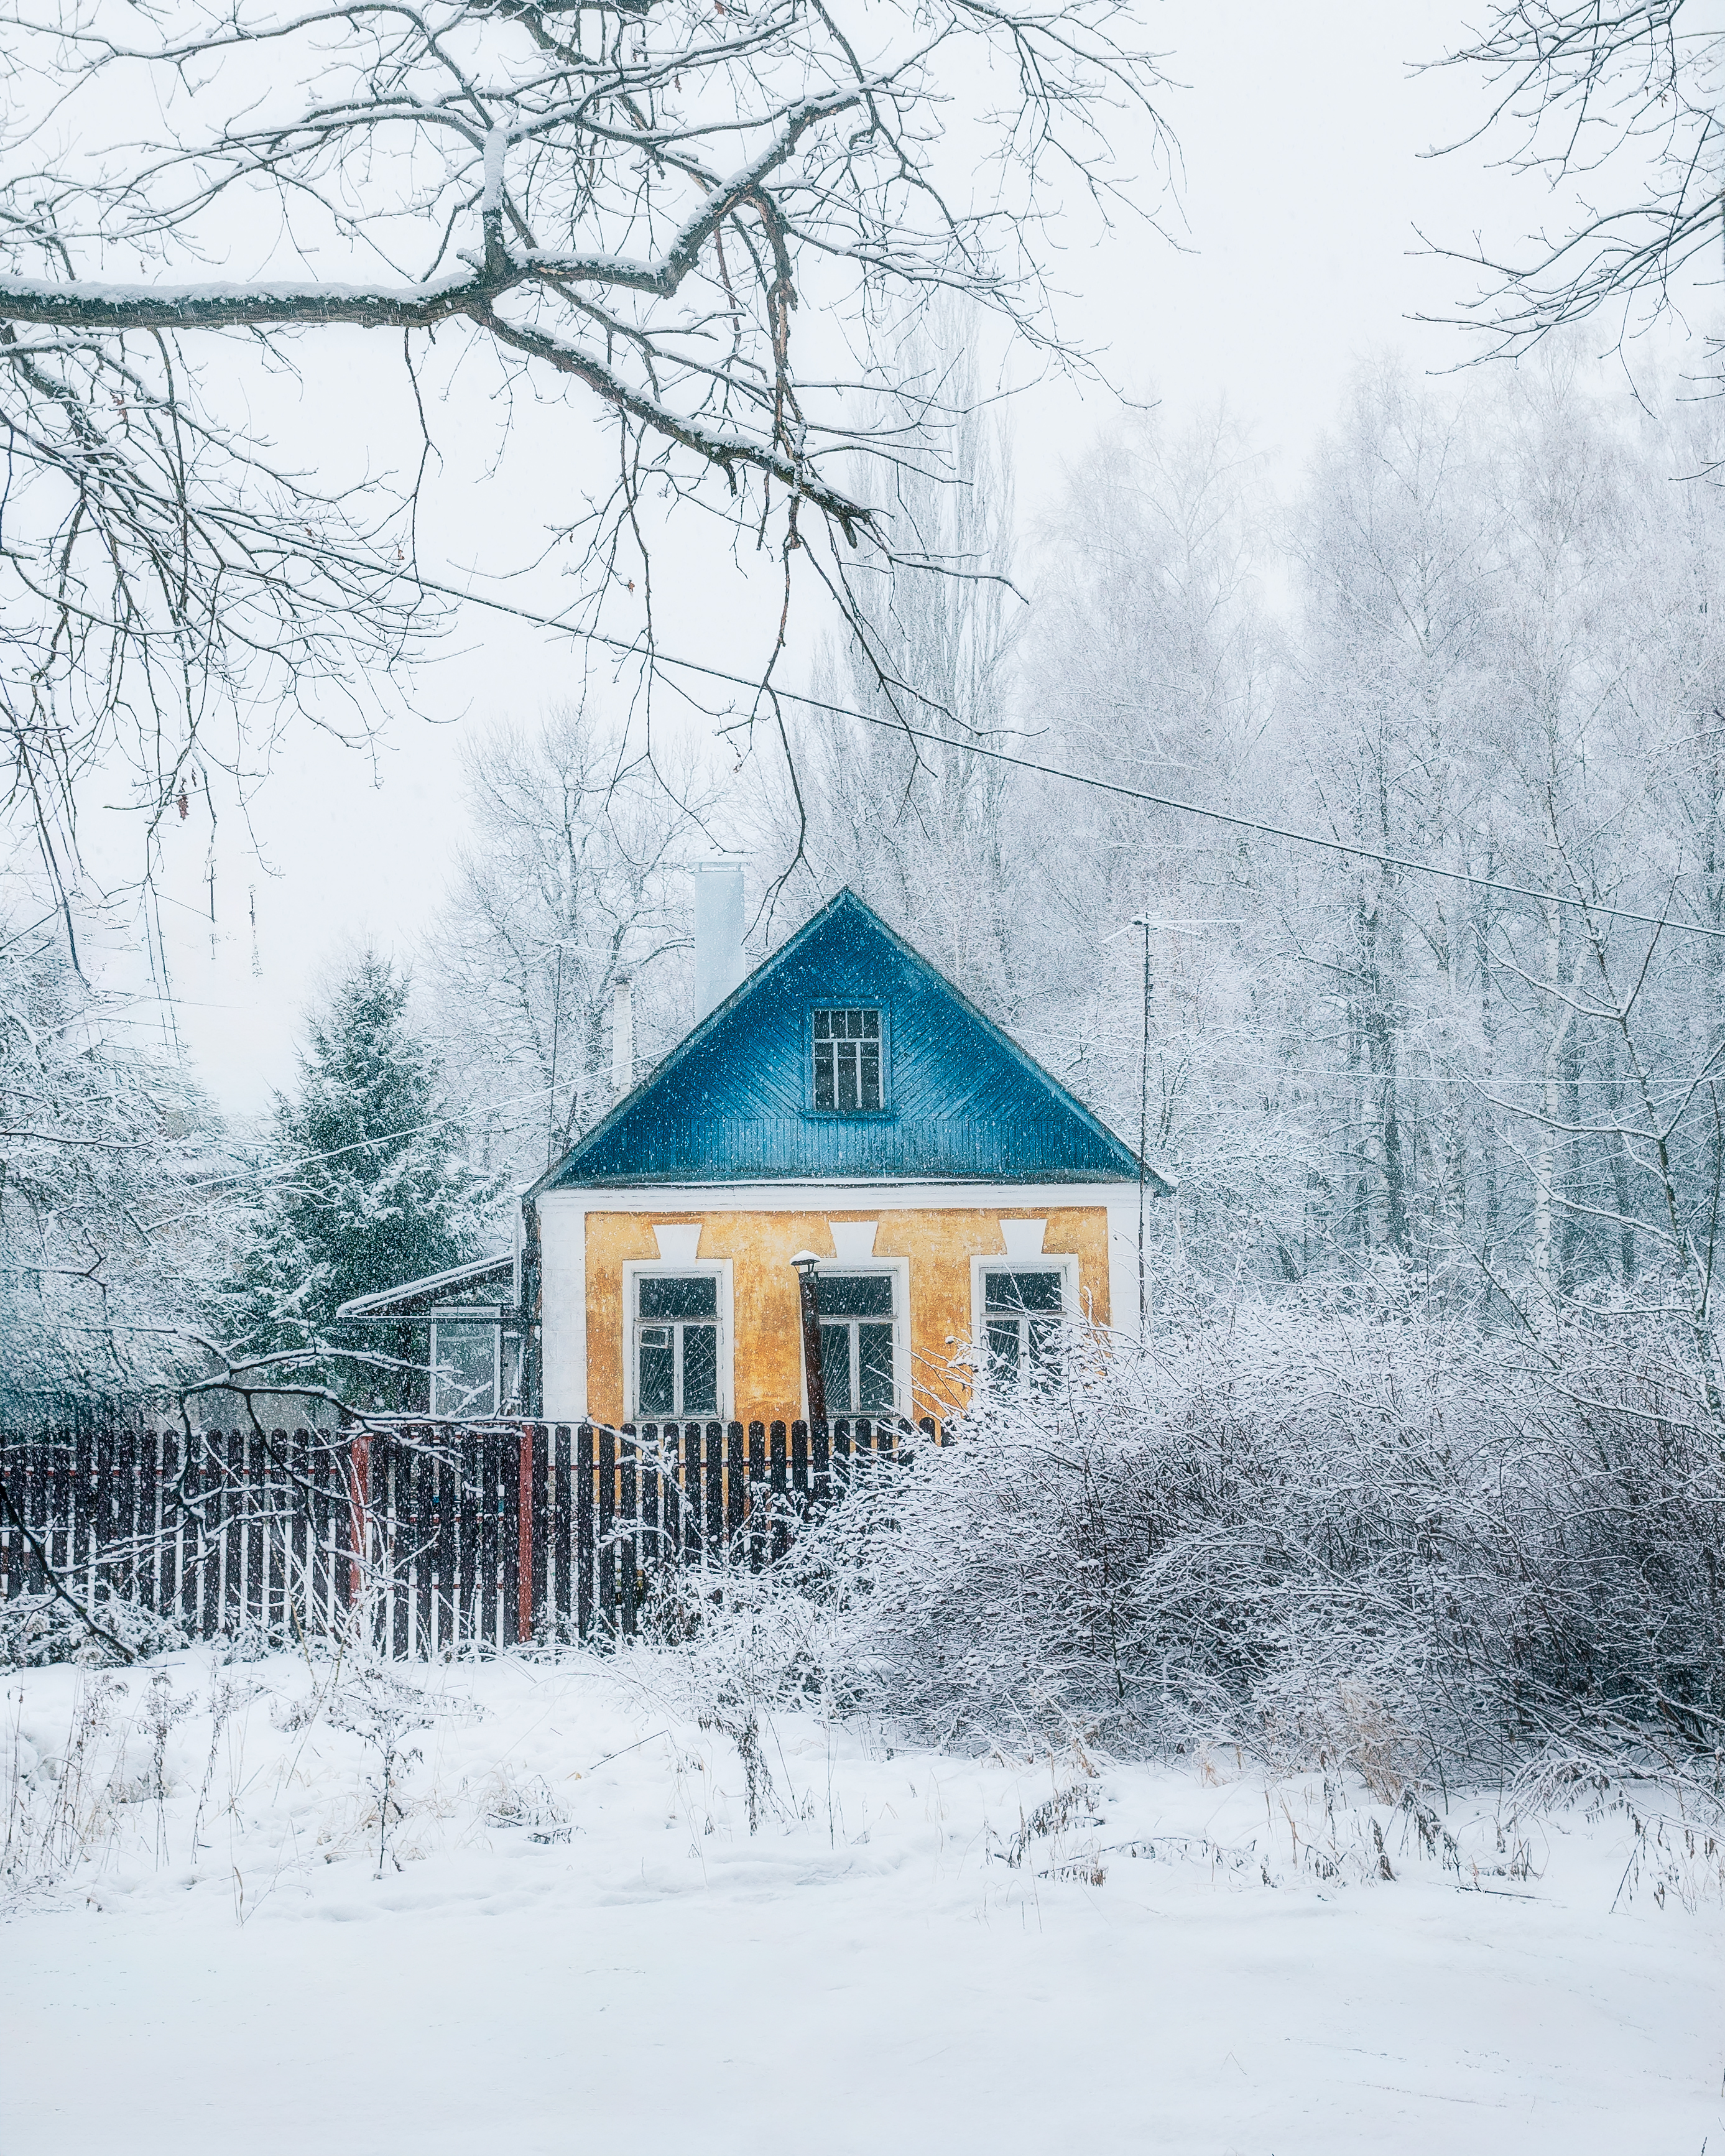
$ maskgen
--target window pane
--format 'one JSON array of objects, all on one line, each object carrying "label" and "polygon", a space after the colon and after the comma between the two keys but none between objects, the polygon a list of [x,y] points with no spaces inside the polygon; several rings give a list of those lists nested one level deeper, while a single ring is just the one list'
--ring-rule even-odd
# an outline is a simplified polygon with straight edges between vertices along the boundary
[{"label": "window pane", "polygon": [[813,1014],[814,1104],[819,1110],[845,1113],[878,1112],[884,1104],[883,1018],[880,1009],[857,1007],[819,1009]]},{"label": "window pane", "polygon": [[438,1322],[434,1328],[433,1412],[444,1416],[486,1416],[496,1412],[495,1354],[497,1329],[490,1325]]},{"label": "window pane", "polygon": [[997,1382],[1014,1383],[1018,1378],[1019,1359],[1019,1327],[1017,1321],[996,1319],[990,1322],[987,1327],[989,1375]]},{"label": "window pane", "polygon": [[683,1387],[680,1412],[687,1414],[717,1413],[718,1331],[716,1326],[691,1324],[683,1327]]},{"label": "window pane", "polygon": [[825,1274],[817,1276],[818,1306],[823,1317],[891,1317],[893,1310],[891,1276],[881,1274],[851,1276]]},{"label": "window pane", "polygon": [[821,1325],[821,1358],[826,1407],[829,1415],[848,1414],[854,1411],[850,1388],[850,1353],[851,1327],[846,1323]]},{"label": "window pane", "polygon": [[711,1275],[678,1277],[645,1274],[639,1278],[639,1316],[644,1320],[717,1317],[717,1278]]},{"label": "window pane", "polygon": [[637,1398],[637,1412],[644,1416],[668,1415],[675,1414],[674,1364],[671,1329],[665,1327],[643,1330],[639,1337]]},{"label": "window pane", "polygon": [[893,1329],[891,1324],[864,1323],[858,1327],[860,1408],[865,1414],[891,1413],[895,1404],[893,1376]]},{"label": "window pane", "polygon": [[1057,1271],[989,1271],[985,1276],[985,1306],[988,1311],[1060,1312],[1064,1308],[1062,1275]]}]

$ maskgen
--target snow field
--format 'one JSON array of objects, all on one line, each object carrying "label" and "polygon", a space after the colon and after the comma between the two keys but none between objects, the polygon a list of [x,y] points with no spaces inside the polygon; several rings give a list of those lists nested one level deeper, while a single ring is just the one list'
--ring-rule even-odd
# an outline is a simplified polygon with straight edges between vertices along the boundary
[{"label": "snow field", "polygon": [[[1175,1768],[893,1753],[880,1733],[763,1715],[761,1749],[771,1785],[751,1835],[742,1761],[732,1738],[689,1718],[669,1656],[519,1661],[381,1673],[285,1656],[223,1667],[198,1650],[105,1677],[60,1666],[5,1678],[8,1863],[19,1892],[0,1943],[1,2141],[28,2156],[287,2152],[659,2151],[1167,2150],[1290,2156],[1322,2150],[1694,2152],[1725,2146],[1721,1912],[1619,1891],[1634,1849],[1621,1820],[1562,1811],[1507,1831],[1489,1805],[1453,1804],[1444,1822],[1461,1855],[1428,1854],[1407,1815],[1308,1779],[1267,1785],[1228,1754]],[[396,1816],[378,1876],[379,1733],[401,1721]]]}]

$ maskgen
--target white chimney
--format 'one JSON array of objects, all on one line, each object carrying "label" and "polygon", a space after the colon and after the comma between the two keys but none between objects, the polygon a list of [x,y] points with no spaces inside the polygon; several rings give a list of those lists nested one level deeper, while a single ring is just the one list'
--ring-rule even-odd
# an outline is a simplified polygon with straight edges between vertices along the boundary
[{"label": "white chimney", "polygon": [[744,908],[743,870],[740,860],[720,860],[696,864],[694,869],[695,924],[695,1023],[698,1024],[740,985],[745,973],[743,947]]},{"label": "white chimney", "polygon": [[614,1100],[620,1099],[634,1086],[634,1040],[632,982],[626,975],[616,981],[614,987],[612,1022],[612,1089]]}]

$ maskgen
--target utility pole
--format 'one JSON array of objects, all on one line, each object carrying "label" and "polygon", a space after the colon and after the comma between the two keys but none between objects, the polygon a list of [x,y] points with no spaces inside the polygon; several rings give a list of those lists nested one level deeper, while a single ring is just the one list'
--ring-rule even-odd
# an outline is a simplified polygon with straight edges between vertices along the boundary
[{"label": "utility pole", "polygon": [[1241,925],[1237,916],[1218,916],[1183,920],[1159,919],[1140,914],[1103,940],[1104,947],[1137,928],[1143,936],[1141,1056],[1137,1250],[1139,1293],[1139,1327],[1141,1342],[1147,1337],[1148,1312],[1147,1247],[1148,1107],[1148,1075],[1153,988],[1151,958],[1152,929],[1178,932]]},{"label": "utility pole", "polygon": [[563,944],[560,940],[556,947],[556,968],[550,1063],[550,1081],[547,1111],[547,1165],[548,1169],[555,1162],[557,1069]]},{"label": "utility pole", "polygon": [[1141,1345],[1147,1339],[1147,1197],[1148,1066],[1153,985],[1151,963],[1151,922],[1147,916],[1134,916],[1131,925],[1142,930],[1143,937],[1142,1044],[1141,1055],[1141,1108],[1138,1156],[1137,1261],[1139,1336]]}]

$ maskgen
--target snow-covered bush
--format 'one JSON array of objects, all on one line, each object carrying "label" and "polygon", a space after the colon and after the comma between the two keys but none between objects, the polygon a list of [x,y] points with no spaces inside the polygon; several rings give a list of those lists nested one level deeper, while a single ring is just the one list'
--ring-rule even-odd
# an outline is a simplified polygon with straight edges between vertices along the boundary
[{"label": "snow-covered bush", "polygon": [[781,1574],[716,1611],[693,1651],[726,1689],[826,1686],[831,1696],[940,1745],[1085,1734],[1118,1751],[1237,1743],[1281,1766],[1327,1759],[1354,1769],[1388,1800],[1411,1780],[1499,1778],[1553,1744],[1706,1755],[1725,1738],[1725,1445],[1680,1345],[1644,1326],[1598,1326],[1527,1346],[1413,1310],[1347,1312],[1286,1298],[1243,1304],[1144,1353],[1120,1342],[1080,1360],[1062,1393],[983,1405],[905,1469],[886,1471],[803,1537]]},{"label": "snow-covered bush", "polygon": [[116,1639],[139,1659],[186,1646],[186,1635],[174,1622],[99,1588],[90,1608],[106,1639],[63,1597],[49,1593],[23,1595],[0,1604],[0,1670],[42,1666],[63,1662],[119,1666],[124,1660],[111,1643]]}]

